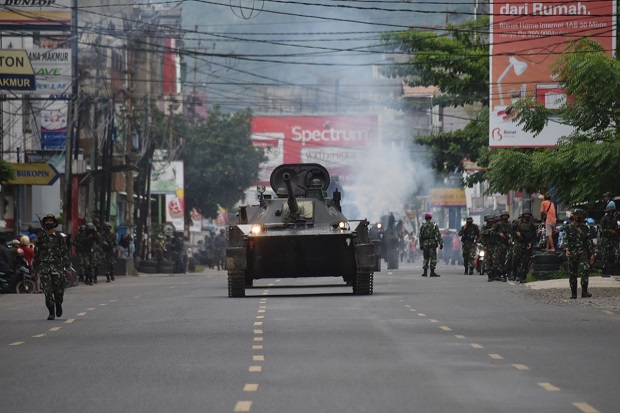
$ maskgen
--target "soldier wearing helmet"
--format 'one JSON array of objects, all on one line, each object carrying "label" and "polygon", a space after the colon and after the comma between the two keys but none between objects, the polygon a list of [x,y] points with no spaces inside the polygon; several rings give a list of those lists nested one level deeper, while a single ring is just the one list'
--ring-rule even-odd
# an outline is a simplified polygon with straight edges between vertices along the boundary
[{"label": "soldier wearing helmet", "polygon": [[477,224],[473,223],[473,217],[467,217],[465,225],[462,226],[458,233],[461,238],[463,262],[464,262],[464,274],[473,275],[475,252],[476,254],[476,245],[481,236],[480,229]]},{"label": "soldier wearing helmet", "polygon": [[535,226],[531,218],[532,215],[530,209],[524,209],[518,220],[513,223],[511,229],[513,244],[513,257],[514,279],[518,279],[520,283],[524,283],[529,269],[529,264],[532,253],[532,248],[536,241],[537,231]]},{"label": "soldier wearing helmet", "polygon": [[443,250],[443,240],[438,227],[436,223],[432,221],[432,216],[429,212],[425,212],[425,221],[420,228],[419,235],[419,240],[421,248],[423,251],[423,272],[422,276],[427,277],[429,265],[431,270],[430,277],[439,277],[440,275],[435,272],[435,270],[437,263],[437,249],[438,245]]},{"label": "soldier wearing helmet", "polygon": [[573,222],[567,225],[564,243],[569,266],[569,283],[571,290],[571,299],[577,299],[577,278],[581,277],[582,298],[587,298],[593,296],[588,292],[589,276],[589,270],[595,259],[594,248],[589,227],[584,223],[584,211],[578,208],[573,211]]},{"label": "soldier wearing helmet", "polygon": [[68,272],[71,266],[70,258],[68,249],[62,236],[56,233],[54,229],[58,226],[58,221],[53,214],[49,214],[42,219],[42,224],[45,232],[41,234],[37,241],[37,247],[34,252],[33,263],[33,271],[40,277],[45,297],[45,303],[49,313],[48,320],[53,320],[57,317],[61,317],[63,313],[62,305],[64,300],[64,285],[63,274]]},{"label": "soldier wearing helmet", "polygon": [[600,243],[600,251],[602,255],[602,259],[604,266],[603,273],[603,277],[609,277],[612,275],[616,274],[617,251],[619,236],[618,225],[616,217],[615,205],[607,205],[605,209],[605,214],[600,223],[601,238]]},{"label": "soldier wearing helmet", "polygon": [[511,225],[509,221],[510,213],[505,210],[501,212],[499,221],[495,224],[494,231],[496,242],[495,250],[494,251],[495,255],[492,259],[493,265],[491,268],[493,279],[500,280],[506,283],[507,279],[507,275],[508,271],[506,263],[507,256],[512,242],[510,230]]},{"label": "soldier wearing helmet", "polygon": [[110,222],[107,222],[103,225],[103,229],[101,233],[101,244],[103,252],[103,266],[106,277],[106,282],[108,283],[115,280],[114,274],[116,262],[116,248],[118,244],[116,240],[116,235],[112,230],[112,226]]}]

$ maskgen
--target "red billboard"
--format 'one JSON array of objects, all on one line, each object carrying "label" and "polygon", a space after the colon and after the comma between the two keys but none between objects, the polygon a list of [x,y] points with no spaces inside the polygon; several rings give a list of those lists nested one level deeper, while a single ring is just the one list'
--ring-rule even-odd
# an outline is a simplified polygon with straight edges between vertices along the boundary
[{"label": "red billboard", "polygon": [[490,147],[551,147],[556,145],[558,139],[571,133],[573,129],[558,122],[551,122],[538,137],[523,131],[506,112],[506,108],[520,98],[533,97],[550,109],[558,109],[566,100],[566,93],[554,77],[550,67],[571,42],[587,37],[598,42],[612,55],[615,48],[616,1],[567,1],[547,0],[535,2],[515,0],[508,2],[493,1],[490,48],[490,120],[489,143]]},{"label": "red billboard", "polygon": [[268,161],[262,165],[259,178],[260,183],[268,185],[271,172],[276,166],[285,163],[318,163],[326,167],[331,175],[338,175],[342,183],[347,182],[350,171],[355,161],[359,159],[365,149],[379,142],[379,121],[377,116],[368,115],[364,116],[274,116],[254,117],[252,125],[252,138],[254,145],[265,148]]}]

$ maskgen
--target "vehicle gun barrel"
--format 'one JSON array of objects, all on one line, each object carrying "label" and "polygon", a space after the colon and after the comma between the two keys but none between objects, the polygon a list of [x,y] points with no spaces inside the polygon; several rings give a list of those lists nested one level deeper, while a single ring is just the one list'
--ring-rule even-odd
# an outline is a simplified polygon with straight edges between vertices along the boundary
[{"label": "vehicle gun barrel", "polygon": [[291,182],[291,178],[289,173],[284,173],[282,177],[286,187],[288,199],[287,200],[288,205],[291,215],[292,216],[296,215],[299,211],[299,207],[297,201],[295,197],[295,193],[293,190]]}]

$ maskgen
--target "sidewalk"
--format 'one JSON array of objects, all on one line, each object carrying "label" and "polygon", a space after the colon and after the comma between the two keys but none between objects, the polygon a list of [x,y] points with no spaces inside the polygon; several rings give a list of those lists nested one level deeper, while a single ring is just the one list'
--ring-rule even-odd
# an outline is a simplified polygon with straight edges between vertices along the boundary
[{"label": "sidewalk", "polygon": [[[524,284],[524,285],[530,288],[538,290],[541,289],[566,289],[568,286],[568,279],[558,279],[554,280],[538,281]],[[598,276],[594,277],[589,277],[589,287],[618,288],[620,288],[620,276],[614,276],[607,278]]]}]

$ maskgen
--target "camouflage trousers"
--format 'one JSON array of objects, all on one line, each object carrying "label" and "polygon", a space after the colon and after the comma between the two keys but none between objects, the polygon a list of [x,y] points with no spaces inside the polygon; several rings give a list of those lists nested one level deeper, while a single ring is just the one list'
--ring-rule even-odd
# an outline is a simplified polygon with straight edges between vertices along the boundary
[{"label": "camouflage trousers", "polygon": [[473,268],[474,266],[474,262],[476,251],[476,246],[474,243],[468,242],[462,244],[462,253],[464,266],[468,267],[469,268]]},{"label": "camouflage trousers", "polygon": [[110,252],[105,252],[103,255],[103,261],[102,259],[104,275],[108,276],[113,275],[115,270],[116,262],[116,256],[114,252]]},{"label": "camouflage trousers", "polygon": [[580,277],[581,279],[581,287],[587,289],[589,282],[589,271],[590,267],[586,257],[569,257],[568,263],[569,265],[569,284],[571,288],[577,288],[577,278]]},{"label": "camouflage trousers", "polygon": [[601,241],[600,248],[602,261],[604,265],[604,274],[611,274],[615,273],[618,257],[618,242],[613,239],[602,238]]},{"label": "camouflage trousers", "polygon": [[93,253],[89,254],[81,255],[79,260],[80,264],[80,269],[82,274],[84,278],[84,283],[89,284],[94,281],[97,271],[97,262],[96,255]]},{"label": "camouflage trousers", "polygon": [[62,304],[64,296],[64,284],[63,275],[55,272],[49,273],[42,273],[40,276],[42,287],[44,293],[46,306],[49,308],[54,308],[56,304]]},{"label": "camouflage trousers", "polygon": [[434,241],[423,241],[422,245],[423,249],[423,269],[425,270],[429,268],[429,264],[431,270],[435,270],[437,263],[437,243]]},{"label": "camouflage trousers", "polygon": [[506,264],[506,259],[508,251],[508,246],[502,244],[498,245],[494,248],[491,260],[492,265],[493,266],[489,268],[494,271],[498,275],[503,275],[507,273]]},{"label": "camouflage trousers", "polygon": [[520,280],[525,280],[527,276],[529,269],[529,264],[532,252],[532,251],[527,244],[519,243],[518,242],[513,245],[512,254],[512,263],[513,273],[516,278]]}]

